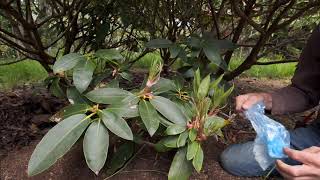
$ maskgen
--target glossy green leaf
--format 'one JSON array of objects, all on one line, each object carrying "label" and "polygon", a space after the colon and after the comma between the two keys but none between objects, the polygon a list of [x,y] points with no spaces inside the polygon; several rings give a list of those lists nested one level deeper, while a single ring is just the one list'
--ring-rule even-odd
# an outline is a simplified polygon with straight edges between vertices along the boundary
[{"label": "glossy green leaf", "polygon": [[224,76],[224,74],[221,75],[211,83],[210,88],[210,89],[214,89],[213,90],[217,88],[219,84],[222,80]]},{"label": "glossy green leaf", "polygon": [[173,148],[168,147],[164,145],[163,141],[160,140],[159,142],[154,145],[155,150],[158,152],[167,152],[173,149]]},{"label": "glossy green leaf", "polygon": [[190,102],[186,102],[181,100],[176,100],[175,103],[181,110],[185,116],[189,119],[192,119],[194,116],[196,112],[196,111],[193,107],[193,106]]},{"label": "glossy green leaf", "polygon": [[80,93],[84,92],[88,87],[90,84],[93,77],[92,77],[96,66],[95,65],[92,61],[88,60],[84,60],[86,61],[80,61],[80,63],[79,64],[75,66],[73,73],[73,83]]},{"label": "glossy green leaf", "polygon": [[173,78],[173,82],[177,91],[183,89],[184,87],[185,80],[182,75],[179,74],[174,77]]},{"label": "glossy green leaf", "polygon": [[171,148],[176,148],[178,147],[177,144],[179,136],[177,135],[175,136],[168,136],[159,141],[158,143],[161,143],[165,146]]},{"label": "glossy green leaf", "polygon": [[123,57],[118,50],[114,49],[100,49],[94,54],[98,57],[102,59],[111,60],[121,60],[125,59]]},{"label": "glossy green leaf", "polygon": [[128,73],[126,72],[122,72],[118,74],[122,77],[122,78],[131,82],[132,80],[132,76]]},{"label": "glossy green leaf", "polygon": [[119,85],[119,80],[115,79],[112,80],[106,84],[106,87],[109,88],[119,88],[120,84]]},{"label": "glossy green leaf", "polygon": [[188,37],[186,44],[191,47],[199,49],[200,47],[201,49],[201,42],[200,38],[196,37],[190,37],[189,39]]},{"label": "glossy green leaf", "polygon": [[101,121],[102,120],[95,120],[95,121],[91,123],[86,132],[84,137],[83,144],[83,149],[86,162],[90,169],[91,169],[97,176],[99,172],[103,167],[106,161],[108,152],[109,142],[109,136],[107,128],[105,127]]},{"label": "glossy green leaf", "polygon": [[188,133],[189,135],[188,131],[185,131],[179,135],[177,143],[177,147],[181,147],[185,146],[186,143],[188,138]]},{"label": "glossy green leaf", "polygon": [[207,75],[201,82],[199,86],[197,94],[199,99],[202,99],[207,96],[210,86],[210,75]]},{"label": "glossy green leaf", "polygon": [[172,122],[176,124],[186,125],[187,119],[186,117],[178,106],[170,100],[160,96],[154,96],[150,101],[153,106],[165,117]]},{"label": "glossy green leaf", "polygon": [[206,56],[211,62],[224,69],[225,70],[227,70],[227,65],[224,60],[223,61],[220,54],[220,50],[216,45],[205,43],[205,47],[204,45],[203,50]]},{"label": "glossy green leaf", "polygon": [[79,138],[89,124],[89,119],[83,114],[79,114],[70,117],[64,120],[52,128],[42,139],[36,147],[29,161],[28,168],[28,175],[31,176],[41,173],[52,165],[61,157],[70,150],[70,149]]},{"label": "glossy green leaf", "polygon": [[169,48],[170,54],[170,58],[176,58],[180,52],[181,52],[182,48],[176,44],[175,44],[169,47],[171,48]]},{"label": "glossy green leaf", "polygon": [[170,40],[164,39],[153,39],[146,43],[146,47],[151,48],[168,48],[173,44]]},{"label": "glossy green leaf", "polygon": [[200,70],[198,69],[194,72],[193,87],[193,91],[196,95],[198,92],[198,90],[200,86],[201,80]]},{"label": "glossy green leaf", "polygon": [[180,148],[175,155],[173,160],[171,164],[168,176],[168,180],[188,180],[193,171],[191,162],[186,159],[187,148]]},{"label": "glossy green leaf", "polygon": [[109,170],[108,168],[107,173],[108,174],[110,175],[115,173],[118,169],[122,168],[129,159],[133,156],[134,152],[134,143],[130,142],[123,143],[120,147],[116,148],[116,152],[113,153],[111,157],[111,159],[108,163]]},{"label": "glossy green leaf", "polygon": [[186,126],[182,126],[178,124],[175,124],[170,126],[166,129],[165,133],[168,135],[176,135],[181,133],[185,131],[186,130]]},{"label": "glossy green leaf", "polygon": [[160,78],[160,79],[156,84],[151,87],[152,92],[156,95],[159,94],[172,90],[174,90],[175,85],[174,84],[171,80],[164,78]]},{"label": "glossy green leaf", "polygon": [[187,152],[187,160],[191,160],[195,157],[197,153],[199,148],[200,148],[200,144],[196,141],[192,141],[194,142],[188,143]]},{"label": "glossy green leaf", "polygon": [[76,104],[74,105],[69,105],[60,110],[52,116],[51,116],[49,120],[53,122],[57,122],[58,123],[64,119],[65,119],[71,116],[78,114],[85,114],[91,107],[89,105],[85,104]]},{"label": "glossy green leaf", "polygon": [[200,145],[195,156],[193,159],[192,163],[197,172],[200,173],[200,172],[202,168],[204,156],[203,150],[202,149]]},{"label": "glossy green leaf", "polygon": [[160,124],[161,124],[165,127],[170,127],[168,126],[174,125],[174,124],[166,119],[160,115],[159,114],[159,118]]},{"label": "glossy green leaf", "polygon": [[131,118],[139,116],[138,105],[137,105],[139,101],[139,97],[135,95],[132,94],[123,99],[119,104],[113,104],[108,107],[108,110],[116,114],[121,117]]},{"label": "glossy green leaf", "polygon": [[86,97],[90,100],[97,103],[108,104],[118,104],[125,98],[132,94],[129,92],[121,89],[115,88],[100,88],[89,92],[89,93],[86,94]]},{"label": "glossy green leaf", "polygon": [[210,136],[214,134],[222,128],[229,124],[229,121],[226,120],[220,117],[216,116],[211,116],[207,118],[204,125],[204,133],[206,136]]},{"label": "glossy green leaf", "polygon": [[139,103],[139,110],[140,116],[146,128],[150,135],[151,137],[156,132],[159,126],[159,120],[158,116],[159,116],[157,112],[154,107],[150,104],[150,102],[143,100],[142,99]]},{"label": "glossy green leaf", "polygon": [[64,92],[60,86],[59,82],[60,80],[60,78],[59,77],[55,77],[52,81],[51,85],[50,86],[50,92],[55,96],[61,98],[65,97],[65,93]]},{"label": "glossy green leaf", "polygon": [[125,120],[116,114],[112,112],[107,109],[104,110],[100,111],[99,112],[98,114],[101,119],[102,119],[104,124],[111,132],[120,137],[127,140],[133,140],[133,134],[129,126]]},{"label": "glossy green leaf", "polygon": [[190,129],[189,132],[189,137],[190,141],[195,141],[195,140],[197,136],[197,130],[195,129]]},{"label": "glossy green leaf", "polygon": [[87,98],[82,95],[75,87],[69,87],[67,90],[67,96],[68,100],[70,103],[71,104],[89,104],[90,102]]},{"label": "glossy green leaf", "polygon": [[53,70],[55,74],[56,73],[66,71],[71,69],[77,65],[80,61],[84,61],[86,60],[84,56],[78,53],[71,53],[62,57],[58,60],[57,60],[53,66]]}]

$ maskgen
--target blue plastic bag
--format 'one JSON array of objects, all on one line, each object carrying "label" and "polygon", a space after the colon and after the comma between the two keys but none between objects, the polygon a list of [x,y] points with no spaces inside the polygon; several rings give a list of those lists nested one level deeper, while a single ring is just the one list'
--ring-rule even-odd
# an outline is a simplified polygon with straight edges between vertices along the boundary
[{"label": "blue plastic bag", "polygon": [[266,170],[270,165],[274,163],[276,159],[286,158],[287,156],[283,153],[283,148],[290,147],[290,134],[283,125],[271,119],[264,114],[265,105],[261,102],[254,105],[249,109],[245,113],[246,118],[249,119],[253,127],[257,134],[254,143],[253,151],[255,158],[263,170]]}]

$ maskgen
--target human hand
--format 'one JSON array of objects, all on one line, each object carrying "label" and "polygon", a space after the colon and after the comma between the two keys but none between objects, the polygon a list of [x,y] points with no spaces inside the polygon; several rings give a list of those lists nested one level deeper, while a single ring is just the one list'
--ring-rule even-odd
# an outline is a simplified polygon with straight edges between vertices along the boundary
[{"label": "human hand", "polygon": [[271,110],[272,106],[272,98],[271,94],[267,93],[250,93],[242,95],[236,97],[236,110],[240,112],[241,112],[248,109],[253,105],[261,101],[265,104],[267,110]]},{"label": "human hand", "polygon": [[311,147],[300,151],[287,148],[284,149],[284,152],[291,158],[302,163],[302,165],[297,165],[293,166],[285,164],[283,161],[279,160],[276,161],[276,165],[277,169],[282,176],[286,179],[293,180],[319,180],[320,178],[320,147],[313,146]]}]

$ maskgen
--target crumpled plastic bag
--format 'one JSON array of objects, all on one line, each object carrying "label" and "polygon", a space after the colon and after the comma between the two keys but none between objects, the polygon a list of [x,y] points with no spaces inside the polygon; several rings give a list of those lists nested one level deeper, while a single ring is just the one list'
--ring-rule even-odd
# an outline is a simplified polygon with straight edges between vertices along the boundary
[{"label": "crumpled plastic bag", "polygon": [[256,139],[255,137],[253,151],[256,160],[259,164],[262,169],[265,170],[278,159],[286,158],[287,156],[283,153],[283,148],[290,147],[290,134],[283,125],[275,121],[264,115],[265,111],[264,112],[265,105],[261,102],[259,102],[246,111],[245,110],[245,115],[247,119],[249,119],[253,127],[257,134]]}]

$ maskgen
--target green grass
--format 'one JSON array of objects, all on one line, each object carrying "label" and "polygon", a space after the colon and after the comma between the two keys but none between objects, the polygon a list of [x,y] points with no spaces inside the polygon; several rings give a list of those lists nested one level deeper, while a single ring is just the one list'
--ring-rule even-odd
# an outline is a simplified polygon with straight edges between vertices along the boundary
[{"label": "green grass", "polygon": [[[242,73],[242,76],[259,78],[263,78],[282,79],[286,79],[292,77],[296,68],[296,63],[286,63],[282,64],[262,65],[255,65],[250,68],[250,69]],[[228,69],[233,70],[240,65],[243,61],[238,58],[237,59],[233,58],[230,64]],[[261,59],[263,60],[259,60],[259,62],[266,62],[269,60],[265,59]]]},{"label": "green grass", "polygon": [[134,64],[134,67],[143,68],[149,68],[151,64],[154,60],[160,60],[161,58],[159,53],[155,52],[151,53],[149,53],[147,54],[139,60]]},{"label": "green grass", "polygon": [[44,68],[37,62],[35,61],[30,60],[27,60],[13,64],[2,66],[0,66],[0,89],[10,89],[20,85],[34,83],[38,83],[44,80],[48,75]]}]

